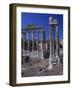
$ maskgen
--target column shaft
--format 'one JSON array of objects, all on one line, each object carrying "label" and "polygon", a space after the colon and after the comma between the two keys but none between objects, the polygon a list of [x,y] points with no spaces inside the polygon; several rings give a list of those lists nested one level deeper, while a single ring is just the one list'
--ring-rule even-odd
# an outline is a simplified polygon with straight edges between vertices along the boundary
[{"label": "column shaft", "polygon": [[37,48],[37,58],[39,55],[39,32],[37,32],[37,46],[36,44]]},{"label": "column shaft", "polygon": [[43,33],[41,31],[41,45],[42,43],[41,50],[41,59],[43,60],[44,59],[43,54]]},{"label": "column shaft", "polygon": [[50,57],[52,57],[52,25],[50,25]]},{"label": "column shaft", "polygon": [[39,46],[38,44],[39,40],[39,32],[37,32],[37,51],[39,48],[38,49]]},{"label": "column shaft", "polygon": [[43,42],[42,31],[41,34],[41,50],[43,50]]},{"label": "column shaft", "polygon": [[29,49],[30,43],[29,45],[30,41],[29,43],[30,38],[29,34],[30,36],[30,32],[28,32],[28,55],[29,53]]},{"label": "column shaft", "polygon": [[58,56],[59,52],[59,39],[58,28],[58,24],[56,27],[56,56]]},{"label": "column shaft", "polygon": [[52,56],[56,55],[53,53],[55,53],[54,50],[54,44],[55,40],[54,33],[55,32],[54,29],[54,24],[52,27]]},{"label": "column shaft", "polygon": [[23,51],[22,49],[23,54],[22,52],[23,57],[25,54],[25,36],[26,38],[25,33],[24,31],[22,35],[23,35],[22,39],[23,38],[22,43]]},{"label": "column shaft", "polygon": [[34,32],[32,32],[32,52],[34,49]]}]

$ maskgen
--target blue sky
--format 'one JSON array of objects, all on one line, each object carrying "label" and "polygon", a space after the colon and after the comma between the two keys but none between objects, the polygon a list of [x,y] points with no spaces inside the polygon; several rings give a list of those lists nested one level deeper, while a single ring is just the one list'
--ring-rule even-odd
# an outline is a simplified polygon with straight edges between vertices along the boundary
[{"label": "blue sky", "polygon": [[63,39],[63,15],[61,14],[50,14],[36,13],[28,13],[22,12],[21,15],[21,27],[24,28],[25,28],[27,24],[35,24],[37,26],[43,26],[45,31],[46,31],[46,40],[50,39],[49,38],[49,17],[51,17],[51,15],[54,19],[58,19],[59,23],[59,38],[62,39]]}]

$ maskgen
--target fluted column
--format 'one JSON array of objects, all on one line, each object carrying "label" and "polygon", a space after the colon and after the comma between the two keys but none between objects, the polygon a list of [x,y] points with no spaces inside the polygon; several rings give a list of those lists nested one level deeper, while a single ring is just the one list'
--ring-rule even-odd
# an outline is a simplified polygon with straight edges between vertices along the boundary
[{"label": "fluted column", "polygon": [[41,44],[42,42],[41,50],[43,50],[43,46],[42,48],[43,44],[43,40],[42,33],[41,31]]},{"label": "fluted column", "polygon": [[58,56],[58,41],[59,43],[58,38],[59,38],[58,31],[58,26],[56,26],[56,56]]},{"label": "fluted column", "polygon": [[39,42],[38,44],[39,40],[39,32],[37,32],[37,46],[36,44],[37,48],[37,57],[39,57]]},{"label": "fluted column", "polygon": [[30,47],[29,49],[30,45],[30,32],[28,32],[28,53],[30,56],[30,49],[29,51]]},{"label": "fluted column", "polygon": [[54,47],[55,39],[54,34],[55,30],[54,29],[54,24],[52,27],[52,55],[54,58],[55,54]]},{"label": "fluted column", "polygon": [[49,25],[50,29],[50,51],[49,64],[48,69],[51,70],[52,70],[53,66],[52,62],[53,58],[53,18],[51,17],[49,17],[49,23],[50,27]]},{"label": "fluted column", "polygon": [[22,43],[23,51],[22,49],[22,54],[24,57],[25,53],[25,38],[26,38],[25,34],[26,36],[25,32],[22,32],[23,37],[21,38],[23,38]]},{"label": "fluted column", "polygon": [[34,51],[34,32],[32,30],[32,54]]},{"label": "fluted column", "polygon": [[50,57],[52,57],[52,25],[50,25]]},{"label": "fluted column", "polygon": [[43,57],[43,33],[41,31],[41,59],[45,59]]},{"label": "fluted column", "polygon": [[56,56],[58,59],[58,64],[60,62],[59,57],[59,34],[58,25],[56,25]]}]

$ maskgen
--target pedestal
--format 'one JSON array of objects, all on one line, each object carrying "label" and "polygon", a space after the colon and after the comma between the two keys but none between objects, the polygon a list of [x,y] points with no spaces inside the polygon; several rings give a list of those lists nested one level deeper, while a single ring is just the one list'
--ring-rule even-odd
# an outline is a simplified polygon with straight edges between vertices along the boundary
[{"label": "pedestal", "polygon": [[49,57],[49,65],[47,69],[52,70],[53,66],[52,62],[53,58],[51,57]]},{"label": "pedestal", "polygon": [[59,56],[56,56],[57,60],[58,60],[58,64],[60,64],[60,60]]}]

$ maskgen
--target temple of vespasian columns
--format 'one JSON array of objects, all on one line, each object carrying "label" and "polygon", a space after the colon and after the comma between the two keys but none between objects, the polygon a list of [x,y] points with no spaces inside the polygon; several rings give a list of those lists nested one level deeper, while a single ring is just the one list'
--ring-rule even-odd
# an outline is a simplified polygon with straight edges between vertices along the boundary
[{"label": "temple of vespasian columns", "polygon": [[[22,40],[23,38],[22,49],[22,56],[29,56],[31,58],[36,58],[41,60],[45,60],[44,55],[44,50],[47,51],[48,47],[47,46],[47,42],[43,42],[43,37],[44,39],[43,32],[46,33],[43,27],[32,25],[28,25],[27,27],[22,30],[22,38],[23,36]],[[49,40],[49,46],[48,44],[49,48],[50,55],[48,59],[49,60],[49,64],[48,69],[52,69],[53,67],[53,63],[54,65],[53,61],[56,61],[58,64],[60,62],[59,57],[59,35],[58,24],[58,20],[56,19],[51,18],[53,17],[49,17],[49,25],[50,31],[49,29],[50,33],[49,35],[50,39],[49,37],[50,42]],[[27,43],[27,50],[25,50],[25,40]],[[34,41],[36,44],[36,50],[34,50],[35,46],[34,45]],[[32,40],[32,44],[30,47],[30,43]],[[41,44],[39,47],[40,42]],[[31,51],[30,49],[31,46]],[[36,35],[36,39],[35,37]],[[56,49],[55,47],[56,45]]]}]

